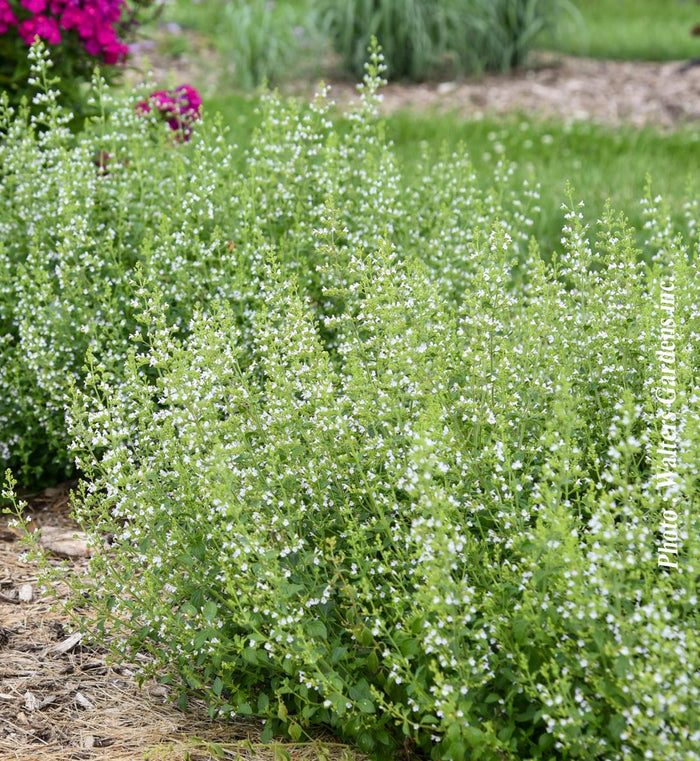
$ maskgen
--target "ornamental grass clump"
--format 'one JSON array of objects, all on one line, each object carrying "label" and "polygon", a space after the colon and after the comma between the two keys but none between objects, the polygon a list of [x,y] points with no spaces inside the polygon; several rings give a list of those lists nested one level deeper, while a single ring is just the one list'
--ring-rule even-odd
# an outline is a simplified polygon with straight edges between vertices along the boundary
[{"label": "ornamental grass clump", "polygon": [[322,0],[320,6],[322,25],[345,71],[358,78],[363,72],[367,46],[374,35],[384,48],[388,66],[388,76],[393,80],[409,79],[416,81],[495,70],[508,71],[524,64],[543,31],[551,30],[564,12],[572,12],[573,5],[567,0]]}]

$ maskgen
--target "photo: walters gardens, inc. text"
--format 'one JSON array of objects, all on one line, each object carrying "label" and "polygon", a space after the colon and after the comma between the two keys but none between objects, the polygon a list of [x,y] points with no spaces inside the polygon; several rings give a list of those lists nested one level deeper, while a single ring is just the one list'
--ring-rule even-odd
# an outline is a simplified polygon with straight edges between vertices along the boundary
[{"label": "photo: walters gardens, inc. text", "polygon": [[661,541],[658,551],[658,567],[678,569],[678,557],[680,545],[679,529],[682,525],[678,512],[680,486],[677,465],[678,429],[674,403],[676,399],[676,333],[674,283],[672,279],[668,278],[660,282],[659,309],[662,315],[660,334],[660,349],[655,353],[661,368],[658,393],[656,397],[661,409],[661,423],[659,441],[656,448],[657,457],[660,469],[656,474],[656,487],[662,491],[667,504],[662,513],[663,521],[660,525]]}]

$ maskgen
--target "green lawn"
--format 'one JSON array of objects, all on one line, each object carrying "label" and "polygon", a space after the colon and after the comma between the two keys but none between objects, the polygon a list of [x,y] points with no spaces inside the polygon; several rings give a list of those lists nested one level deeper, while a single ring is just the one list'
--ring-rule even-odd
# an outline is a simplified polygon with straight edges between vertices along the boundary
[{"label": "green lawn", "polygon": [[569,54],[612,59],[637,59],[654,61],[677,60],[700,57],[700,37],[693,37],[690,33],[693,27],[700,24],[700,5],[694,0],[576,0],[573,4],[578,12],[563,18],[555,35],[543,41],[544,46]]}]

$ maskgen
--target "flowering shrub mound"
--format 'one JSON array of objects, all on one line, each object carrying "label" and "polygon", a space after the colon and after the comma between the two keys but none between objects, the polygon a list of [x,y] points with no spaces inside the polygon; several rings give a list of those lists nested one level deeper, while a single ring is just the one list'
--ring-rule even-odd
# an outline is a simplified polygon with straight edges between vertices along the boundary
[{"label": "flowering shrub mound", "polygon": [[[460,297],[470,281],[472,249],[486,245],[470,220],[478,214],[484,229],[502,226],[511,230],[515,245],[524,251],[538,200],[534,189],[513,186],[507,165],[497,167],[492,190],[480,191],[466,155],[427,161],[406,193],[393,154],[383,139],[374,114],[375,96],[370,87],[343,137],[334,130],[323,97],[306,112],[271,95],[264,103],[261,129],[246,157],[229,150],[220,127],[193,120],[199,106],[196,94],[188,89],[150,97],[147,87],[124,102],[100,84],[92,93],[98,112],[106,113],[76,136],[65,128],[71,117],[50,92],[36,97],[42,111],[33,119],[26,113],[0,108],[0,200],[0,436],[0,468],[13,467],[24,483],[63,477],[73,469],[65,418],[72,385],[82,386],[86,353],[90,348],[120,376],[135,325],[133,301],[137,279],[146,289],[161,288],[168,304],[168,322],[185,334],[195,306],[215,298],[235,300],[244,334],[259,300],[262,243],[276,246],[280,257],[299,277],[308,295],[330,312],[343,306],[321,290],[329,281],[328,258],[314,231],[325,223],[330,198],[338,198],[336,214],[343,232],[342,256],[374,247],[390,229],[400,252],[417,251],[444,292]],[[184,118],[162,111],[181,93]],[[51,73],[37,71],[37,80],[46,82]],[[45,67],[44,53],[38,53],[37,68]],[[183,124],[175,133],[169,120]],[[172,144],[177,136],[192,138]]]},{"label": "flowering shrub mound", "polygon": [[[505,231],[490,231],[483,251],[473,251],[471,283],[458,304],[444,296],[423,263],[398,254],[389,241],[345,257],[345,234],[332,215],[314,234],[331,263],[322,299],[335,307],[324,314],[270,247],[260,246],[263,274],[259,304],[243,332],[236,299],[194,314],[188,338],[175,338],[159,295],[145,291],[124,379],[90,361],[85,391],[76,400],[72,429],[89,482],[76,513],[98,547],[107,533],[115,540],[92,564],[100,584],[79,588],[98,612],[97,627],[114,635],[116,652],[129,659],[144,648],[156,659],[149,671],[204,695],[216,713],[263,716],[267,738],[280,733],[295,739],[323,724],[380,759],[395,759],[401,747],[433,759],[571,759],[694,758],[700,733],[696,583],[700,566],[698,452],[700,446],[698,376],[699,265],[689,264],[682,248],[668,250],[678,329],[676,350],[674,490],[659,487],[654,475],[659,431],[657,391],[664,370],[656,358],[660,320],[651,298],[660,262],[646,279],[627,229],[612,215],[606,222],[595,262],[576,213],[572,212],[563,254],[551,269],[531,250],[526,284],[512,286],[512,245]],[[677,527],[666,562],[661,566],[659,530],[667,520]]]},{"label": "flowering shrub mound", "polygon": [[6,109],[7,138],[0,143],[0,422],[3,459],[31,469],[67,466],[70,449],[85,477],[75,514],[95,543],[89,578],[75,584],[77,612],[90,605],[89,628],[127,659],[148,650],[153,674],[208,699],[213,713],[263,717],[266,739],[278,734],[297,739],[324,726],[386,761],[406,752],[441,761],[695,759],[700,738],[697,581],[700,559],[698,452],[700,448],[700,281],[697,227],[676,231],[660,199],[645,200],[648,244],[640,253],[623,217],[608,210],[591,242],[582,212],[569,200],[560,251],[547,264],[529,237],[535,194],[516,185],[502,165],[489,192],[478,191],[465,154],[447,156],[404,178],[375,118],[379,62],[376,53],[348,131],[335,130],[322,96],[308,111],[271,97],[241,171],[216,124],[194,124],[190,141],[174,143],[170,126],[133,103],[109,104],[113,115],[72,140],[49,93],[45,131]]},{"label": "flowering shrub mound", "polygon": [[80,85],[89,79],[94,68],[99,64],[107,74],[111,68],[127,59],[129,49],[123,38],[131,33],[146,9],[154,5],[154,0],[0,0],[0,85],[7,90],[13,102],[19,102],[20,96],[35,92],[30,81],[30,66],[29,49],[37,38],[50,46],[53,58],[57,65],[58,85],[64,99],[75,109],[84,105],[80,93]]}]

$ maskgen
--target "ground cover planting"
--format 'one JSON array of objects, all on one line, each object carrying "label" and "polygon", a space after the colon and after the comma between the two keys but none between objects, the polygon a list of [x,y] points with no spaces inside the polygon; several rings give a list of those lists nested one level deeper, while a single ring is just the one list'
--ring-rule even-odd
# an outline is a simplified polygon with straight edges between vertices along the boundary
[{"label": "ground cover planting", "polygon": [[[495,169],[500,160],[512,165],[515,179],[538,186],[540,212],[533,217],[533,232],[546,259],[558,247],[564,218],[561,201],[570,182],[577,197],[585,199],[588,219],[594,230],[609,200],[617,208],[624,209],[640,247],[644,242],[644,211],[640,200],[644,195],[647,175],[653,178],[654,190],[668,202],[674,224],[684,226],[692,222],[694,211],[687,203],[695,194],[696,178],[700,173],[700,133],[691,125],[664,131],[652,125],[640,128],[624,125],[616,127],[577,120],[569,123],[517,113],[504,116],[489,114],[474,119],[459,113],[414,107],[409,109],[400,109],[385,115],[386,134],[401,165],[409,176],[419,168],[424,151],[437,161],[441,151],[466,153],[475,170],[475,180],[485,192],[492,183]],[[246,148],[258,123],[258,98],[237,93],[210,97],[205,100],[210,110],[221,113],[230,129],[229,142]],[[331,109],[338,130],[348,130],[341,111]]]},{"label": "ground cover planting", "polygon": [[119,95],[98,81],[91,96],[100,115],[76,136],[67,127],[70,117],[51,93],[49,69],[40,45],[35,52],[42,116],[4,106],[0,115],[0,458],[25,481],[82,473],[74,514],[95,547],[88,574],[69,578],[76,618],[122,660],[149,654],[144,670],[179,692],[183,708],[192,694],[207,701],[214,716],[263,718],[263,738],[303,739],[324,727],[379,759],[693,759],[700,738],[697,634],[700,285],[695,201],[676,215],[649,186],[644,194],[641,239],[610,205],[592,219],[571,191],[557,200],[565,221],[557,243],[545,252],[536,241],[542,202],[538,187],[503,160],[483,183],[466,146],[404,160],[377,114],[382,58],[374,51],[359,103],[339,129],[322,92],[309,109],[277,95],[263,98],[257,129],[245,148],[233,148],[221,120],[208,116],[189,89]]}]

